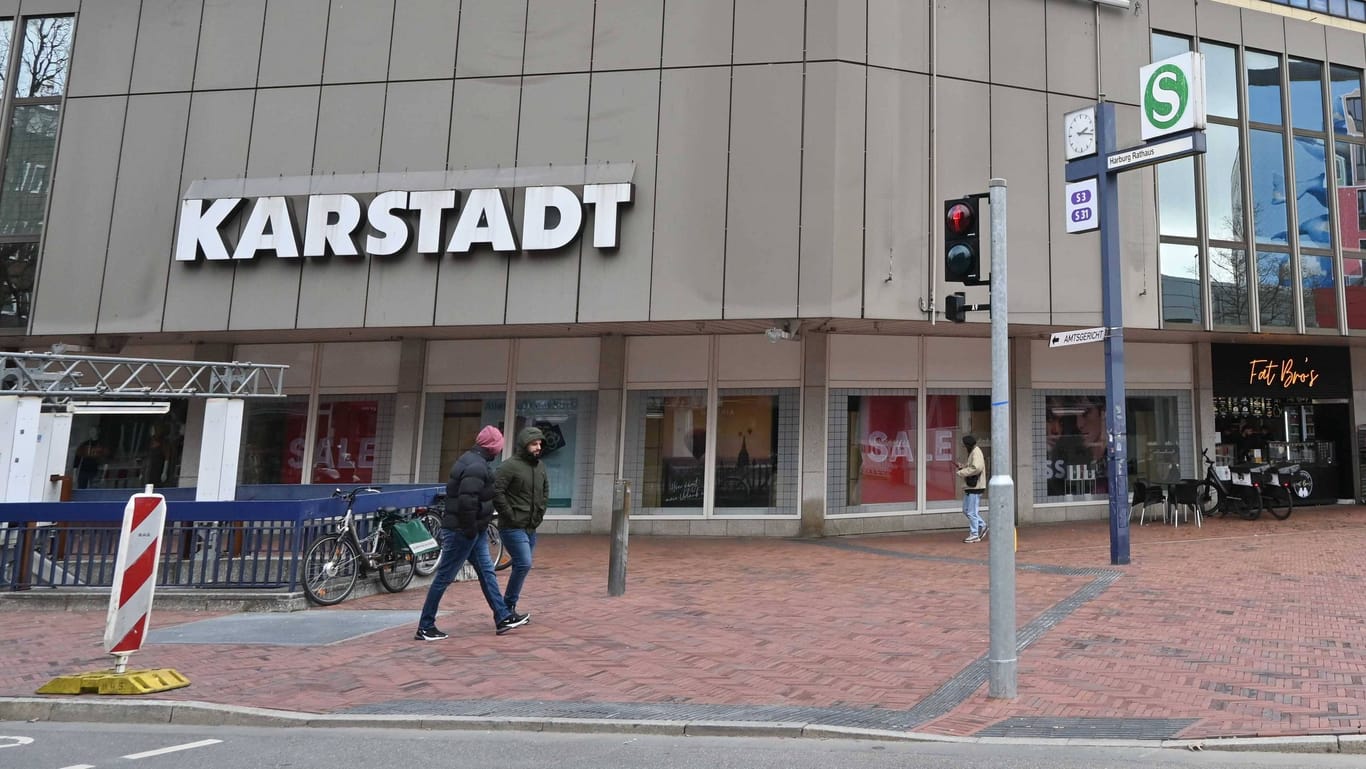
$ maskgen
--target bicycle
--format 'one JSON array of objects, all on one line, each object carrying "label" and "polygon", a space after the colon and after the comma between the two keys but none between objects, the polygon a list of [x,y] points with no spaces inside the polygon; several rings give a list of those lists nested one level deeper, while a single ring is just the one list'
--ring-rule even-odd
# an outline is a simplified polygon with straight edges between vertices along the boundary
[{"label": "bicycle", "polygon": [[[497,524],[498,518],[496,514],[486,527],[486,533],[491,557],[495,570],[501,571],[511,567],[511,557],[505,550]],[[442,516],[445,510],[445,495],[440,493],[426,513],[421,516],[422,521],[434,538],[440,541],[439,532]],[[435,570],[440,553],[439,549],[418,559],[418,575],[428,576]]]},{"label": "bicycle", "polygon": [[377,570],[381,585],[387,592],[396,593],[408,588],[416,571],[412,553],[393,536],[393,524],[407,518],[392,507],[378,510],[370,532],[362,539],[358,534],[353,508],[356,496],[361,493],[377,493],[379,489],[366,487],[344,492],[338,488],[331,496],[346,499],[346,511],[336,533],[324,536],[312,543],[305,554],[302,567],[302,581],[307,600],[322,606],[335,605],[346,599],[354,589],[358,576],[367,576],[371,569]]},{"label": "bicycle", "polygon": [[1299,465],[1271,465],[1255,468],[1245,474],[1247,481],[1226,484],[1215,471],[1215,464],[1205,448],[1202,453],[1207,469],[1206,477],[1197,484],[1197,497],[1202,515],[1207,516],[1236,514],[1246,520],[1256,520],[1264,509],[1278,520],[1284,520],[1290,516],[1293,510],[1293,496],[1291,490],[1278,477],[1283,473],[1293,473],[1299,470]]}]

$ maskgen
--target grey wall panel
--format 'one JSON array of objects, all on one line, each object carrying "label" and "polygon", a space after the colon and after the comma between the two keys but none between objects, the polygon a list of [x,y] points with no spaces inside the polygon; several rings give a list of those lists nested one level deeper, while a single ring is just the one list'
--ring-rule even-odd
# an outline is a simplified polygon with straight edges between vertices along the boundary
[{"label": "grey wall panel", "polygon": [[1093,4],[1076,3],[1071,0],[1046,0],[1048,90],[1093,99],[1097,96],[1096,62],[1097,58],[1095,17],[1096,9]]},{"label": "grey wall panel", "polygon": [[203,16],[199,36],[199,48],[195,66],[194,88],[199,89],[219,89],[250,88],[256,86],[265,16],[265,0],[205,0]]},{"label": "grey wall panel", "polygon": [[394,0],[332,0],[328,20],[323,76],[323,83],[348,83],[382,81],[387,78],[394,21]]},{"label": "grey wall panel", "polygon": [[[519,166],[537,166],[555,163],[582,164],[586,150],[589,95],[589,76],[584,74],[529,77],[524,79],[517,162]],[[509,263],[506,319],[508,323],[573,322],[577,319],[577,289],[582,241],[581,237],[558,252],[537,252],[512,255]],[[522,207],[519,202],[515,213],[514,228],[520,230]]]},{"label": "grey wall panel", "polygon": [[[456,80],[454,87],[449,165],[453,168],[492,168],[513,166],[516,162],[518,118],[520,107],[520,84],[517,78]],[[437,325],[500,324],[504,319],[508,266],[506,258],[485,253],[445,256],[439,265],[435,316]]]},{"label": "grey wall panel", "polygon": [[526,6],[524,2],[507,2],[503,0],[462,0],[459,44],[457,50],[456,76],[462,78],[521,74],[524,54],[526,31]]},{"label": "grey wall panel", "polygon": [[[991,34],[994,26],[988,0],[955,0],[955,2],[940,4],[935,25],[938,37],[938,72],[941,76],[956,77],[985,81],[989,79],[995,52],[1002,48],[1012,48],[1025,41],[1013,34],[1004,38],[1008,43],[993,49],[990,42],[1002,40]],[[1027,3],[1038,9],[1039,3]],[[991,10],[1003,4],[996,2]]]},{"label": "grey wall panel", "polygon": [[991,176],[1005,178],[1008,184],[1009,305],[1011,322],[1048,323],[1049,291],[1047,256],[1049,252],[1049,203],[1053,197],[1048,186],[1050,165],[1062,162],[1060,157],[1039,149],[1049,147],[1047,97],[1035,91],[997,86],[991,89]]},{"label": "grey wall panel", "polygon": [[[1240,43],[1242,39],[1241,11],[1238,7],[1219,3],[1204,2],[1197,4],[1195,12],[1195,21],[1193,25],[1188,21],[1178,27],[1160,27],[1154,19],[1151,27],[1164,31],[1191,34],[1198,28],[1199,37],[1234,44]],[[1151,12],[1156,18],[1156,9]]]},{"label": "grey wall panel", "polygon": [[[377,169],[386,89],[384,83],[329,86],[321,88],[317,136],[314,152],[313,174],[372,172]],[[328,259],[309,260],[303,263],[299,296],[298,325],[307,328],[350,327],[364,323],[369,260],[362,257],[337,257]]]},{"label": "grey wall panel", "polygon": [[807,65],[802,166],[802,203],[798,314],[810,317],[836,316],[857,317],[861,311],[862,283],[865,106],[866,69],[856,65],[836,62]]},{"label": "grey wall panel", "polygon": [[1279,53],[1285,51],[1285,18],[1279,15],[1243,9],[1242,14],[1243,41],[1246,46]]},{"label": "grey wall panel", "polygon": [[[1048,163],[1049,183],[1049,225],[1052,246],[1048,258],[1052,315],[1051,322],[1084,326],[1098,326],[1101,318],[1099,239],[1097,232],[1066,234],[1065,202],[1062,192],[1065,188],[1064,162]],[[1091,104],[1088,100],[1049,95],[1047,108],[1048,126],[1046,133],[1050,158],[1063,158],[1062,119],[1064,114]],[[1130,115],[1125,113],[1121,121]]]},{"label": "grey wall panel", "polygon": [[180,192],[180,178],[190,97],[188,93],[131,96],[119,162],[119,171],[100,306],[98,332],[105,333],[151,332],[160,330]]},{"label": "grey wall panel", "polygon": [[735,27],[734,62],[738,64],[800,61],[803,57],[805,22],[805,5],[782,0],[735,0]]},{"label": "grey wall panel", "polygon": [[[1100,89],[1109,101],[1137,104],[1141,100],[1138,70],[1150,61],[1150,35],[1148,22],[1142,7],[1138,5],[1138,12],[1102,13],[1102,23],[1099,31],[1102,79]],[[1102,12],[1117,10],[1101,8]]]},{"label": "grey wall panel", "polygon": [[727,194],[727,219],[724,317],[783,317],[796,315],[798,292],[802,128],[802,66],[798,64],[778,64],[761,67],[735,67],[733,78],[729,186]]},{"label": "grey wall panel", "polygon": [[144,0],[140,17],[137,42],[134,56],[131,90],[136,93],[159,92],[188,90],[192,85],[203,0]]},{"label": "grey wall panel", "polygon": [[68,14],[78,12],[82,4],[80,0],[23,0],[22,4],[11,0],[10,6],[19,6],[23,15],[30,16],[44,14]]},{"label": "grey wall panel", "polygon": [[1323,25],[1297,19],[1286,18],[1285,23],[1286,51],[1291,55],[1312,58],[1322,62],[1326,56],[1326,32],[1328,28]]},{"label": "grey wall panel", "polygon": [[1326,31],[1327,38],[1326,42],[1328,59],[1334,63],[1357,67],[1366,66],[1366,37],[1358,33],[1348,30],[1330,27]]},{"label": "grey wall panel", "polygon": [[[1197,0],[1148,0],[1145,4],[1148,8],[1152,30],[1175,32],[1179,31],[1188,33],[1194,30]],[[1200,6],[1211,5],[1208,3],[1199,3]]]},{"label": "grey wall panel", "polygon": [[868,9],[866,3],[850,3],[843,0],[807,0],[807,11],[805,49],[807,61],[835,59],[854,62],[866,61],[868,36]]},{"label": "grey wall panel", "polygon": [[669,67],[706,66],[731,63],[734,0],[691,0],[685,3],[675,2],[665,4],[663,39],[663,66]]},{"label": "grey wall panel", "polygon": [[33,305],[33,334],[83,334],[95,331],[118,168],[118,153],[112,150],[122,142],[126,97],[69,99],[63,107],[62,141],[53,180],[48,218],[64,225],[47,229]]},{"label": "grey wall panel", "polygon": [[68,87],[68,97],[127,93],[131,78],[133,57],[137,36],[139,0],[104,0],[104,2],[90,3],[81,12],[76,25]]},{"label": "grey wall panel", "polygon": [[928,0],[868,0],[868,43],[867,62],[873,66],[929,72],[928,50],[929,46]]},{"label": "grey wall panel", "polygon": [[[391,83],[385,109],[385,121],[380,171],[420,171],[444,169],[448,144],[448,129],[451,116],[451,80],[439,81]],[[412,242],[404,252],[394,256],[370,259],[369,284],[365,309],[366,326],[395,326],[430,325],[433,318],[439,255],[421,255],[416,252],[416,242]]]},{"label": "grey wall panel", "polygon": [[[181,172],[180,189],[184,191],[192,180],[208,178],[237,178],[246,172],[255,93],[249,90],[195,93],[191,100],[184,164]],[[231,264],[199,262],[191,263],[170,263],[163,329],[170,331],[193,330],[219,330],[227,328],[233,284],[233,268]]]},{"label": "grey wall panel", "polygon": [[619,212],[620,248],[605,253],[591,246],[593,216],[585,216],[584,231],[585,243],[581,252],[578,321],[587,322],[649,319],[649,309],[652,233],[654,218],[656,165],[660,74],[656,71],[597,73],[592,78],[587,160],[591,162],[635,161],[633,203]]},{"label": "grey wall panel", "polygon": [[[928,192],[928,78],[918,74],[884,70],[869,70],[868,93],[865,241],[862,270],[865,318],[922,318],[917,306],[924,295],[928,260],[931,253],[927,222]],[[974,191],[986,177],[988,159],[979,148],[987,146],[986,86],[949,80],[939,80],[939,127],[953,126],[952,139],[939,142],[941,165],[939,176],[942,188]]]},{"label": "grey wall panel", "polygon": [[1009,45],[993,46],[990,57],[991,80],[994,84],[1043,89],[1046,85],[1046,47],[1045,30],[1046,5],[1039,2],[998,2],[991,5],[990,32],[992,40],[1009,40]]},{"label": "grey wall panel", "polygon": [[662,75],[658,171],[656,182],[655,237],[651,286],[651,319],[721,318],[723,293],[728,133],[730,98],[730,67],[667,71]]},{"label": "grey wall panel", "polygon": [[649,68],[659,66],[661,55],[664,0],[598,0],[594,29],[593,69],[597,70]]},{"label": "grey wall panel", "polygon": [[395,82],[389,84],[385,108],[382,147],[379,167],[381,171],[439,171],[445,169],[449,142],[451,115],[452,82],[448,80],[415,82]]},{"label": "grey wall panel", "polygon": [[454,73],[456,47],[459,30],[459,14],[460,0],[396,0],[393,36],[395,42],[390,51],[389,76],[391,80],[399,80],[452,77]]},{"label": "grey wall panel", "polygon": [[294,85],[311,85],[320,83],[329,12],[329,0],[268,0],[259,71],[259,84],[263,87]]},{"label": "grey wall panel", "polygon": [[[320,90],[317,86],[257,90],[247,171],[247,177],[307,175],[311,173]],[[268,258],[236,265],[229,324],[232,329],[292,328],[295,324],[299,294],[301,260]]]},{"label": "grey wall panel", "polygon": [[594,0],[530,0],[527,10],[524,73],[531,74],[586,72],[591,66],[595,16]]}]

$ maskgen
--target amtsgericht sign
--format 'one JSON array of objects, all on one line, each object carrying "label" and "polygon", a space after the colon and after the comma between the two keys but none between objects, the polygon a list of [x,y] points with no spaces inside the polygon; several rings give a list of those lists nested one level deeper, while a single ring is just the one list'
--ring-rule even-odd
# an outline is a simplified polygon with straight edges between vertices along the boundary
[{"label": "amtsgericht sign", "polygon": [[[308,194],[298,210],[291,202],[291,194],[206,198],[188,197],[182,201],[175,256],[176,261],[249,260],[263,253],[282,258],[337,256],[390,256],[404,252],[416,235],[417,251],[423,254],[466,253],[476,246],[486,246],[497,252],[552,251],[570,244],[580,235],[588,211],[592,213],[592,246],[604,250],[618,247],[620,210],[632,201],[633,188],[630,182],[581,184],[581,194],[566,185],[525,186],[520,228],[514,228],[502,188],[393,190],[376,193],[366,206],[356,194]],[[225,238],[225,229],[249,204],[250,212],[234,245]],[[299,209],[304,211],[302,227],[295,220]]]}]

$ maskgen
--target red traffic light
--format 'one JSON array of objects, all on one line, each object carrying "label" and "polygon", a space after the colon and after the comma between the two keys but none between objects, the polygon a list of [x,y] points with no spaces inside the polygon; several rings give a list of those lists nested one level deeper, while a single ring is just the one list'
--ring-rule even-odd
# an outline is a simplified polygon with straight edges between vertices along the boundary
[{"label": "red traffic light", "polygon": [[976,228],[976,213],[971,206],[962,202],[951,204],[945,214],[946,228],[946,235],[950,237],[964,237],[974,232]]}]

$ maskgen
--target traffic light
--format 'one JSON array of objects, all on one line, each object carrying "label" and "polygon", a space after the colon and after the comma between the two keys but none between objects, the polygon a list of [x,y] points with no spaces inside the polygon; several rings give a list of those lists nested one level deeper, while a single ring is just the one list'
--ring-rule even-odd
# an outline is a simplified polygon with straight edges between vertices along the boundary
[{"label": "traffic light", "polygon": [[946,282],[962,283],[966,285],[981,285],[980,268],[978,198],[970,196],[945,201],[944,236],[944,278]]},{"label": "traffic light", "polygon": [[966,300],[964,292],[956,292],[946,296],[945,303],[945,315],[947,319],[955,323],[963,323],[966,319],[965,315],[967,310]]}]

